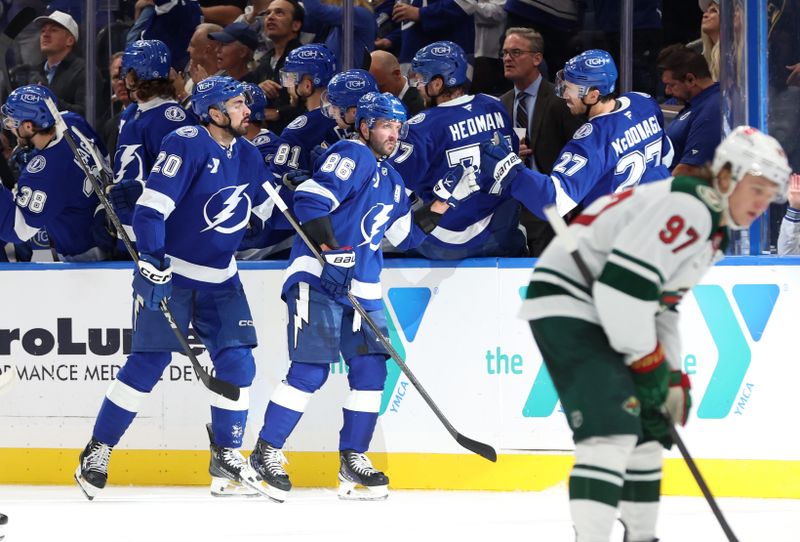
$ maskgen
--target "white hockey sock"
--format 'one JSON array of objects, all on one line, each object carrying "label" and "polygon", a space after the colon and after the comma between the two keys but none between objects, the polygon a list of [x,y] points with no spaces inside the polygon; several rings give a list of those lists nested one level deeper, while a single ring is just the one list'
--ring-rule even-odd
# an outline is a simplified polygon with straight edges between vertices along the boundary
[{"label": "white hockey sock", "polygon": [[649,542],[655,539],[655,530],[659,505],[660,489],[662,474],[663,448],[660,443],[654,441],[637,446],[631,455],[626,468],[622,499],[620,503],[621,520],[625,526],[626,534],[626,542]]}]

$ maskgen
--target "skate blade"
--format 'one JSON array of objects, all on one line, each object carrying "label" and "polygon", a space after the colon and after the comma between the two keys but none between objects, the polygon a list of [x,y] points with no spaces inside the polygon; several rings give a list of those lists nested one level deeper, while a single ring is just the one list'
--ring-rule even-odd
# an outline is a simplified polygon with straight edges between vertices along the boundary
[{"label": "skate blade", "polygon": [[91,484],[81,476],[81,470],[79,465],[76,470],[74,474],[74,478],[87,499],[91,502],[94,498],[102,489],[95,486]]},{"label": "skate blade", "polygon": [[[370,501],[385,500],[388,498],[388,485],[376,486],[359,486],[355,483],[350,481],[340,479],[340,483],[338,491],[338,497],[342,500]],[[364,489],[356,489],[360,487]]]},{"label": "skate blade", "polygon": [[210,487],[210,492],[213,497],[222,498],[238,497],[249,498],[260,497],[261,495],[257,490],[247,486],[245,486],[238,482],[224,478],[213,477]]},{"label": "skate blade", "polygon": [[280,503],[284,502],[285,498],[286,492],[282,491],[267,484],[259,477],[244,476],[242,477],[241,484],[256,491],[260,495],[264,496],[274,502]]}]

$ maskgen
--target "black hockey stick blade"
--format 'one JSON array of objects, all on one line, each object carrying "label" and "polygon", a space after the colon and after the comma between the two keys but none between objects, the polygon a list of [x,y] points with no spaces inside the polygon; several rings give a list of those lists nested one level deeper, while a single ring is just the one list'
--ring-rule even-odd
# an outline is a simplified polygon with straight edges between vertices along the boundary
[{"label": "black hockey stick blade", "polygon": [[10,40],[14,40],[20,32],[32,22],[37,16],[37,12],[33,7],[28,6],[19,11],[15,16],[3,30],[2,34]]},{"label": "black hockey stick blade", "polygon": [[494,448],[489,445],[469,438],[457,432],[456,440],[461,446],[486,459],[492,462],[497,462],[497,454]]}]

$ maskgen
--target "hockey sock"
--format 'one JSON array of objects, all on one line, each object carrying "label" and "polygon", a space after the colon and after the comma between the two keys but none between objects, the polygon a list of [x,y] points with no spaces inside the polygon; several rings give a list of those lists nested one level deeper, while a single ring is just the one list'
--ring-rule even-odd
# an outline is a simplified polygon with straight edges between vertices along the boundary
[{"label": "hockey sock", "polygon": [[238,386],[240,390],[239,400],[233,401],[221,395],[212,393],[211,408],[212,429],[214,442],[217,446],[225,448],[238,448],[242,447],[242,441],[246,424],[249,405],[249,388],[255,375],[255,363],[250,347],[232,347],[213,353],[212,356],[217,378]]},{"label": "hockey sock", "polygon": [[637,446],[629,459],[624,477],[624,483],[620,505],[621,521],[625,525],[626,537],[626,542],[648,542],[655,539],[655,529],[659,504],[662,470],[663,448],[659,442],[651,441]]},{"label": "hockey sock", "polygon": [[614,435],[610,436],[588,438],[577,443],[575,452],[576,460],[570,475],[569,486],[570,509],[577,538],[579,542],[608,542],[617,513],[617,508],[622,492],[625,466],[637,440],[635,435]]},{"label": "hockey sock", "polygon": [[288,372],[286,380],[277,386],[272,395],[264,416],[264,424],[259,434],[260,438],[277,448],[283,448],[286,440],[300,420],[313,393],[321,387],[327,379],[329,372],[329,365],[312,363],[292,362]]},{"label": "hockey sock", "polygon": [[386,365],[386,357],[382,355],[365,355],[354,357],[348,360],[349,371],[348,378],[351,389],[343,407],[343,424],[340,434],[339,450],[353,450],[360,453],[367,452],[372,438],[377,421],[387,372]]}]

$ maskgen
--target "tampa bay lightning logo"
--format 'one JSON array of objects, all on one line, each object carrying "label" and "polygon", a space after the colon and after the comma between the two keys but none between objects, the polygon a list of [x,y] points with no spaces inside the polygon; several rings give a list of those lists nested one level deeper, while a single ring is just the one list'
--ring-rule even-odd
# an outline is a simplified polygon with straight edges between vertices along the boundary
[{"label": "tampa bay lightning logo", "polygon": [[418,113],[418,114],[414,116],[406,122],[409,124],[417,124],[423,122],[426,116],[425,113]]},{"label": "tampa bay lightning logo", "polygon": [[301,128],[305,126],[308,120],[306,115],[300,115],[293,121],[289,124],[287,126],[288,129],[297,129]]},{"label": "tampa bay lightning logo", "polygon": [[45,169],[46,165],[46,158],[41,155],[36,155],[29,161],[26,167],[27,172],[33,174],[40,172]]},{"label": "tampa bay lightning logo", "polygon": [[267,134],[262,134],[257,136],[252,140],[252,144],[256,146],[264,145],[268,143],[270,143],[271,139],[269,135]]},{"label": "tampa bay lightning logo", "polygon": [[380,248],[381,240],[383,236],[379,235],[383,232],[385,226],[389,220],[391,212],[394,206],[391,204],[377,203],[362,217],[361,224],[361,232],[364,239],[358,246],[368,245],[374,252]]},{"label": "tampa bay lightning logo", "polygon": [[115,176],[114,183],[118,183],[123,180],[130,179],[142,180],[146,178],[143,162],[141,157],[137,151],[142,146],[138,144],[132,145],[120,145],[115,156],[115,162],[117,165],[117,172]]},{"label": "tampa bay lightning logo", "polygon": [[186,116],[185,112],[182,107],[176,106],[172,106],[167,108],[164,112],[165,118],[171,121],[178,122],[185,120]]},{"label": "tampa bay lightning logo", "polygon": [[586,123],[579,127],[573,135],[573,139],[581,139],[589,136],[593,131],[593,125],[590,123]]},{"label": "tampa bay lightning logo", "polygon": [[192,138],[198,135],[198,129],[194,126],[185,126],[177,129],[175,132],[179,136],[187,138]]},{"label": "tampa bay lightning logo", "polygon": [[221,189],[209,198],[203,208],[204,218],[207,225],[201,232],[212,230],[224,234],[232,234],[244,228],[248,224],[251,208],[251,201],[248,195],[244,192],[249,185],[244,184],[236,186],[229,186]]}]

